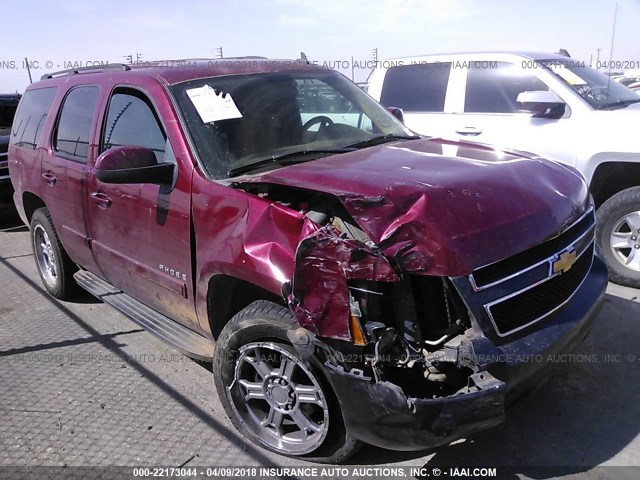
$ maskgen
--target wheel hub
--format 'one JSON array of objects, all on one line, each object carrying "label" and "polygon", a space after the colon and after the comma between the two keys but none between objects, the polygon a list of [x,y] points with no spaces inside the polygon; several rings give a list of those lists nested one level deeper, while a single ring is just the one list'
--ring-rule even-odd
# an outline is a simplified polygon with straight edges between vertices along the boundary
[{"label": "wheel hub", "polygon": [[289,383],[287,379],[279,377],[271,377],[265,381],[265,385],[264,389],[266,398],[271,407],[283,413],[287,413],[294,409],[297,403],[297,397],[293,386]]}]

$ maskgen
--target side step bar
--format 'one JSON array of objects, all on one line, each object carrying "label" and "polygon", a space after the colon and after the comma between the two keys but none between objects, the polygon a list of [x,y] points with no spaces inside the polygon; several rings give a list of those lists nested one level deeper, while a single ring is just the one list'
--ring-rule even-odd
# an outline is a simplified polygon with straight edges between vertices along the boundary
[{"label": "side step bar", "polygon": [[166,316],[145,305],[94,274],[84,270],[80,270],[74,274],[75,281],[84,289],[99,299],[115,308],[130,319],[158,337],[189,356],[200,360],[211,361],[213,353],[213,342],[201,335],[185,327]]}]

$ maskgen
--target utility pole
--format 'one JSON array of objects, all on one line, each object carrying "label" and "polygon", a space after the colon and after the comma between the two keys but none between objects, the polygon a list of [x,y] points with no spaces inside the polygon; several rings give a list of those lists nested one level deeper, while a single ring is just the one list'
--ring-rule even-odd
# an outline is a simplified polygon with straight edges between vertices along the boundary
[{"label": "utility pole", "polygon": [[374,68],[378,67],[377,66],[378,60],[378,48],[376,47],[372,51],[371,50],[374,63]]},{"label": "utility pole", "polygon": [[223,47],[221,46],[216,49],[218,59],[219,58],[224,58],[223,53]]},{"label": "utility pole", "polygon": [[597,50],[596,63],[597,68],[599,65],[600,57],[600,53],[602,49],[603,48],[598,48],[597,47],[596,52]]}]

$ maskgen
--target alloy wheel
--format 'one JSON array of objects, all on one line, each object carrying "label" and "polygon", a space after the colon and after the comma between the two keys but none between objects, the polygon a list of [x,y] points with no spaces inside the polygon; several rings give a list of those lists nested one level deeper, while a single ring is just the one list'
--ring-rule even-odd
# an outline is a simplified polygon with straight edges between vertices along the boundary
[{"label": "alloy wheel", "polygon": [[47,233],[43,226],[39,224],[37,224],[34,229],[33,238],[34,248],[37,264],[44,280],[50,287],[54,287],[58,280],[58,275],[56,258],[53,246]]},{"label": "alloy wheel", "polygon": [[291,455],[302,455],[315,451],[323,442],[329,429],[329,413],[328,404],[319,382],[313,372],[293,353],[273,343],[263,342],[255,342],[241,346],[235,366],[234,382],[227,389],[227,395],[238,418],[259,441],[275,450]]},{"label": "alloy wheel", "polygon": [[613,228],[610,238],[611,249],[616,259],[626,267],[635,271],[640,272],[640,211],[635,211],[626,215],[617,222]]}]

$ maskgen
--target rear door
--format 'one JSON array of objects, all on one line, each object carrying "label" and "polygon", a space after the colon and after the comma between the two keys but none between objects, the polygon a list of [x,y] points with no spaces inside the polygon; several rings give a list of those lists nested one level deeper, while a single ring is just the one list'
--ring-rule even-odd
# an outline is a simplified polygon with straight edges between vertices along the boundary
[{"label": "rear door", "polygon": [[141,90],[120,86],[113,90],[106,103],[100,145],[100,153],[117,146],[143,146],[153,150],[159,162],[175,163],[179,169],[176,187],[168,193],[158,185],[146,184],[108,184],[100,182],[95,175],[95,168],[91,169],[88,182],[89,224],[93,250],[104,276],[114,285],[155,309],[189,326],[197,327],[193,298],[190,239],[190,173],[181,171],[165,126],[169,122],[176,121],[170,118],[162,118],[148,95]]},{"label": "rear door", "polygon": [[448,93],[449,89],[454,90],[459,81],[459,72],[452,68],[452,62],[428,61],[423,63],[410,64],[391,67],[386,72],[380,95],[380,103],[386,107],[397,107],[403,109],[406,126],[418,133],[430,136],[450,136],[454,126],[453,109],[453,98]]},{"label": "rear door", "polygon": [[58,235],[73,262],[93,271],[96,267],[90,247],[86,225],[86,183],[87,163],[95,158],[97,147],[95,140],[96,131],[95,127],[100,87],[95,85],[79,85],[72,88],[65,94],[52,131],[49,148],[43,154],[41,169],[42,197],[49,210]]}]

